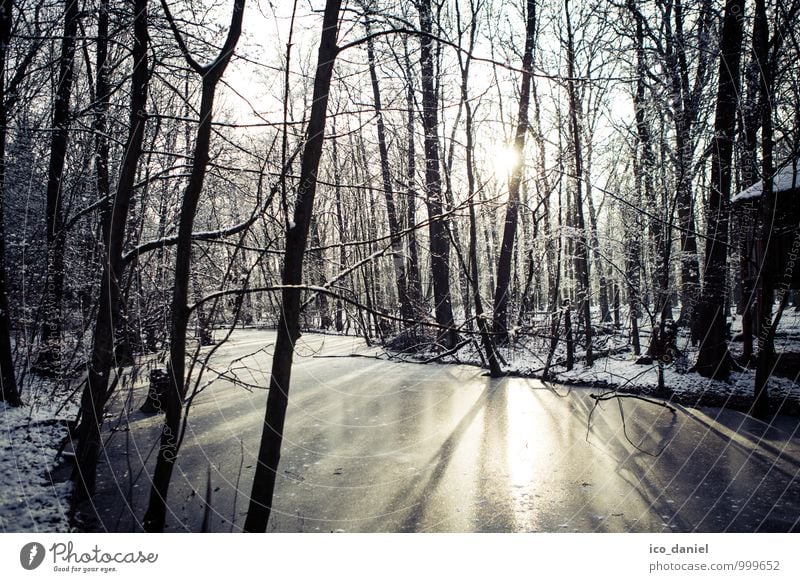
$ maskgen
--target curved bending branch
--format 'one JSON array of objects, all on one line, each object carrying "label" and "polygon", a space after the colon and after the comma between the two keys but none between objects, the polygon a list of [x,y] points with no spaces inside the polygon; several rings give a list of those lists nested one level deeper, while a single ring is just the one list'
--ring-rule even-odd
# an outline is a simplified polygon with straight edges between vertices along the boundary
[{"label": "curved bending branch", "polygon": [[191,68],[198,74],[203,76],[208,68],[199,64],[191,55],[181,33],[176,24],[173,16],[167,4],[166,0],[161,0],[161,4],[170,27],[183,56]]},{"label": "curved bending branch", "polygon": [[665,450],[668,443],[664,444],[658,451],[654,453],[646,450],[634,442],[628,433],[626,420],[624,410],[622,406],[622,398],[629,398],[639,400],[665,408],[675,415],[676,409],[666,402],[654,400],[649,398],[634,394],[622,394],[615,390],[599,394],[590,394],[590,398],[594,399],[594,404],[589,414],[587,421],[587,433],[586,437],[588,441],[592,417],[600,402],[610,400],[617,400],[624,435],[629,444],[638,451],[649,456],[658,457]]}]

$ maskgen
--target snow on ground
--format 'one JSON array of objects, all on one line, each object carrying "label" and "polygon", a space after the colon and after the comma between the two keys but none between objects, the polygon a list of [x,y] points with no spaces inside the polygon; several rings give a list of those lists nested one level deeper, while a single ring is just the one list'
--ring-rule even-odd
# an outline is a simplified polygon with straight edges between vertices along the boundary
[{"label": "snow on ground", "polygon": [[23,392],[24,406],[12,407],[0,401],[0,532],[27,532],[48,533],[69,531],[67,513],[69,496],[72,489],[71,482],[63,480],[66,473],[63,467],[59,467],[61,460],[58,449],[67,434],[66,419],[74,418],[75,408],[61,409],[62,398],[54,398],[50,386],[41,383],[38,392]]},{"label": "snow on ground", "polygon": [[[746,409],[752,400],[755,375],[753,370],[731,372],[728,381],[714,381],[693,372],[678,372],[674,367],[664,367],[664,384],[671,400],[690,405],[697,404]],[[597,361],[593,367],[578,365],[571,371],[557,371],[552,380],[572,384],[587,384],[613,388],[626,392],[646,394],[656,394],[658,386],[658,372],[656,364],[638,365],[635,357],[608,357]],[[800,386],[790,379],[773,376],[769,382],[770,400],[786,412],[800,412]]]}]

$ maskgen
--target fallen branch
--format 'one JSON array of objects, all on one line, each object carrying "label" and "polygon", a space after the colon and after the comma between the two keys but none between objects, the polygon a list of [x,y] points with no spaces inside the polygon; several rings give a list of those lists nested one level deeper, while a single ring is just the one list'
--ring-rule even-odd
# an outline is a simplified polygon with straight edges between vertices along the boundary
[{"label": "fallen branch", "polygon": [[675,408],[667,403],[667,402],[655,400],[635,394],[621,393],[615,392],[607,392],[599,395],[593,394],[588,395],[597,402],[615,399],[628,398],[640,400],[652,404],[663,407],[673,413],[677,412]]},{"label": "fallen branch", "polygon": [[466,339],[457,344],[456,346],[449,350],[434,356],[422,361],[421,363],[425,364],[433,362],[447,356],[452,355],[458,352],[461,348],[470,343],[471,339]]},{"label": "fallen branch", "polygon": [[599,395],[595,394],[590,394],[590,398],[594,399],[594,404],[589,414],[587,421],[587,427],[586,440],[589,441],[589,434],[591,427],[591,419],[600,402],[615,399],[617,400],[619,410],[625,439],[638,451],[649,456],[658,457],[665,449],[668,443],[663,446],[655,453],[645,450],[634,442],[628,434],[624,410],[622,406],[622,398],[630,398],[640,400],[668,409],[674,416],[676,409],[663,401],[659,401],[633,394],[619,393],[616,391],[610,391]]}]

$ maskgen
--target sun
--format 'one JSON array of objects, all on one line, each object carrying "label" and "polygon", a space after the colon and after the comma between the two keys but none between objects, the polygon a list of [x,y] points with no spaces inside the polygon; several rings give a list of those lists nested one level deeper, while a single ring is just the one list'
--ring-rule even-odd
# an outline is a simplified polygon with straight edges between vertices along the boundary
[{"label": "sun", "polygon": [[521,158],[519,150],[512,145],[504,144],[499,144],[490,155],[491,167],[497,180],[506,180],[514,169],[520,164]]}]

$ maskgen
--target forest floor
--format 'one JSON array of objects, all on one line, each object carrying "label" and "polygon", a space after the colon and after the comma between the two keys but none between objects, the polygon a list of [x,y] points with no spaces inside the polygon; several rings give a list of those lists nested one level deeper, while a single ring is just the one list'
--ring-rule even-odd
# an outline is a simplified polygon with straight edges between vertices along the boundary
[{"label": "forest floor", "polygon": [[51,391],[44,391],[41,383],[36,383],[39,387],[24,392],[25,406],[14,408],[0,401],[0,532],[63,532],[69,530],[67,515],[68,498],[73,486],[63,478],[64,462],[59,449],[67,435],[67,421],[74,418],[76,410],[73,406],[65,409],[60,406],[60,399],[54,399]]}]

